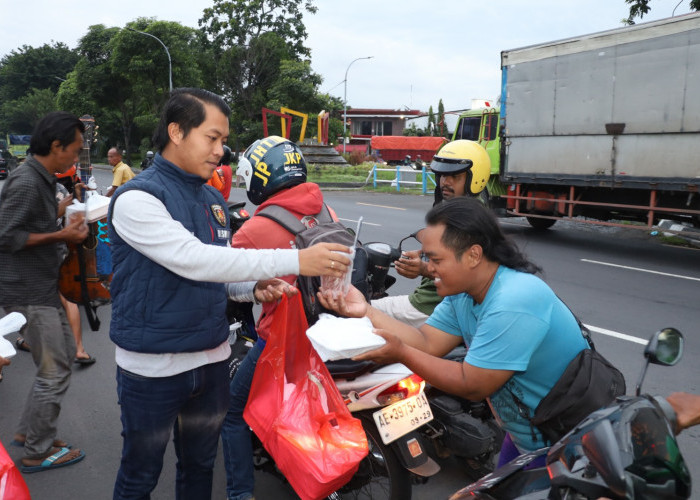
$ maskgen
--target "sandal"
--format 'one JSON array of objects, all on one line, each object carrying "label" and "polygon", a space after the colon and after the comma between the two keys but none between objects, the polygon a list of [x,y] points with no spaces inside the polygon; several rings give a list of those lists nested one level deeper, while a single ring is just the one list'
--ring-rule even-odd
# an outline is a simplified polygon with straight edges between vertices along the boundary
[{"label": "sandal", "polygon": [[[70,449],[64,447],[44,459],[37,465],[26,465],[23,461],[27,459],[22,459],[22,464],[19,469],[24,473],[33,473],[66,466],[74,464],[80,461],[85,457],[85,452],[78,450],[71,451]],[[71,453],[74,453],[78,451],[78,455],[71,459],[58,463],[56,461]]]},{"label": "sandal", "polygon": [[16,348],[23,351],[27,352],[31,352],[31,351],[30,347],[22,337],[20,337],[16,339],[15,344]]},{"label": "sandal", "polygon": [[96,362],[96,358],[88,354],[86,358],[79,357],[75,356],[74,362],[80,365],[87,366],[95,363]]}]

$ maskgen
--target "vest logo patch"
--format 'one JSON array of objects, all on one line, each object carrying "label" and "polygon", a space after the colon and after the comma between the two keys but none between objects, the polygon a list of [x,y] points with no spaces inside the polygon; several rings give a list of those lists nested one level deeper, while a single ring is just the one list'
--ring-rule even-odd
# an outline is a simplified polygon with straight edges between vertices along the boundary
[{"label": "vest logo patch", "polygon": [[222,206],[218,204],[215,204],[210,207],[213,215],[216,220],[221,226],[225,226],[226,222],[226,216]]}]

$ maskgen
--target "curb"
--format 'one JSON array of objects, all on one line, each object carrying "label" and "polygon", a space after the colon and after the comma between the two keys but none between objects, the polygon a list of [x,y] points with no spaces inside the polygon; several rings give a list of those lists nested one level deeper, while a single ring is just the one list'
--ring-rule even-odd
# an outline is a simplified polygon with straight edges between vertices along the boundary
[{"label": "curb", "polygon": [[665,236],[676,236],[681,238],[694,245],[700,245],[700,229],[670,220],[663,219],[659,221],[658,226]]}]

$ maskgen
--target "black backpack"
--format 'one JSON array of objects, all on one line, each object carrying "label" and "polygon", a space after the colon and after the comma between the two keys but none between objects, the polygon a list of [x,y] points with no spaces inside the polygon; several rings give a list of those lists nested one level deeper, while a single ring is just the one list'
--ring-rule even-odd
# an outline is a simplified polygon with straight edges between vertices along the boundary
[{"label": "black backpack", "polygon": [[[351,247],[355,239],[353,233],[341,223],[333,220],[328,206],[324,203],[323,207],[319,213],[307,216],[302,219],[305,223],[298,219],[293,213],[282,207],[274,205],[267,206],[256,214],[274,221],[296,236],[295,241],[297,249],[303,249],[321,242],[339,243]],[[315,293],[320,289],[321,281],[319,277],[312,277],[298,276],[297,285],[301,293],[306,316],[309,326],[313,325],[318,320],[319,314],[324,313],[336,314],[320,306]],[[368,254],[358,241],[356,246],[351,283],[368,298]]]}]

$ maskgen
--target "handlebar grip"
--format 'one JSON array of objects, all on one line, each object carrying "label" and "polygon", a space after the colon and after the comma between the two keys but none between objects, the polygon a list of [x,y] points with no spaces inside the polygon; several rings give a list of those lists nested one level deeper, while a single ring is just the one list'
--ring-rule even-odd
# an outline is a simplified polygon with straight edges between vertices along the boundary
[{"label": "handlebar grip", "polygon": [[677,433],[678,425],[677,416],[673,408],[668,401],[664,398],[660,396],[653,396],[651,399],[654,404],[661,410],[665,417],[669,422],[671,426],[675,433]]}]

